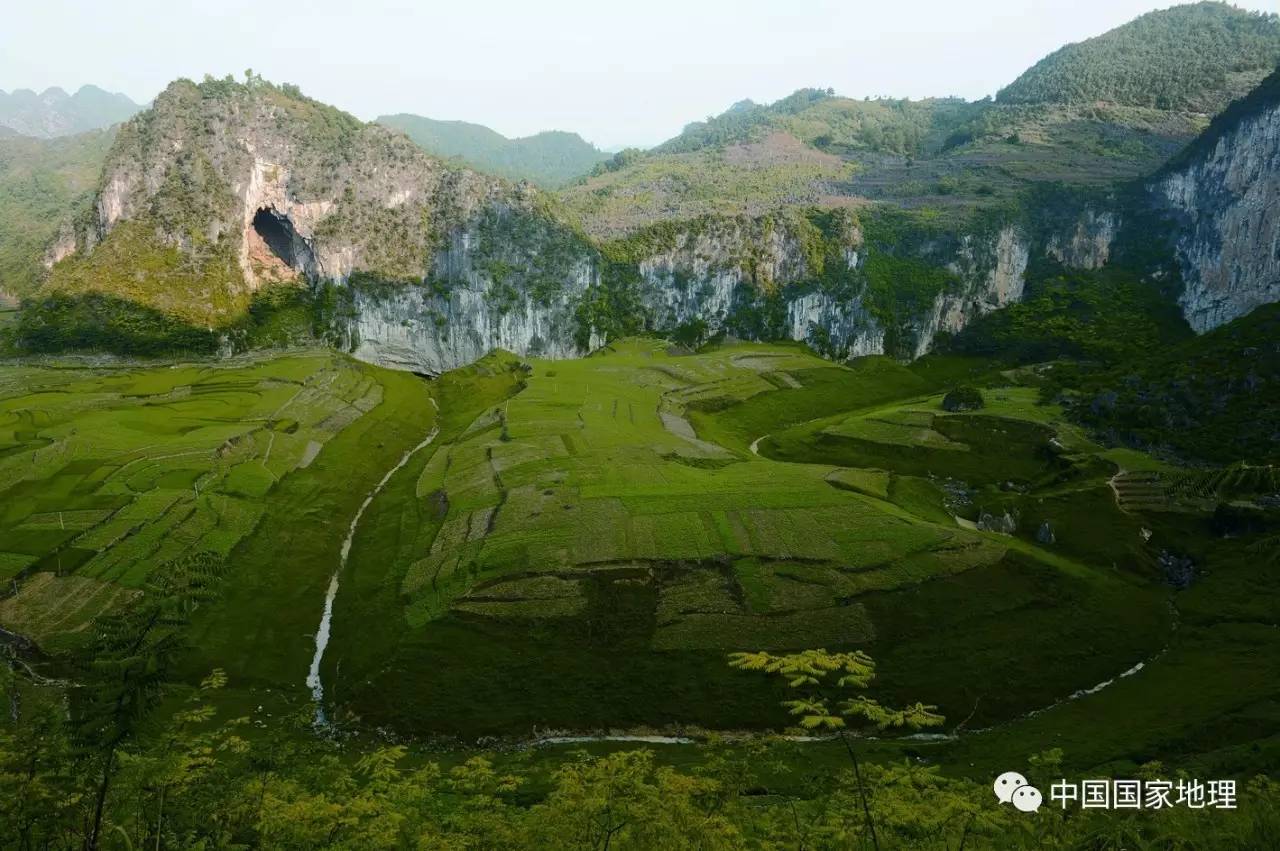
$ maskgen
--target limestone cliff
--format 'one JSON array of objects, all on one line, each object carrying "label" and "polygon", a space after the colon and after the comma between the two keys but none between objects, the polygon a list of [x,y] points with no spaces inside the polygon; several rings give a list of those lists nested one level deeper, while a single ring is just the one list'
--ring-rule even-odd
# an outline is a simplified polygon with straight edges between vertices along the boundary
[{"label": "limestone cliff", "polygon": [[1171,210],[1176,222],[1175,250],[1185,286],[1180,301],[1187,320],[1196,331],[1203,332],[1235,319],[1266,303],[1280,301],[1280,70],[1248,97],[1232,105],[1151,187],[1157,204]]},{"label": "limestone cliff", "polygon": [[[806,342],[828,356],[840,358],[885,353],[910,359],[928,352],[937,333],[959,331],[969,320],[1021,298],[1031,247],[1022,229],[1010,222],[969,233],[930,232],[925,238],[893,240],[865,236],[857,214],[835,213],[696,221],[676,234],[663,249],[642,255],[638,261],[643,300],[658,328],[672,328],[695,321],[705,322],[709,333],[723,330],[747,338],[781,337]],[[937,287],[915,300],[899,298],[894,272],[915,265],[936,272]],[[899,261],[886,276],[881,260],[887,256]],[[819,218],[821,229],[810,218]]]},{"label": "limestone cliff", "polygon": [[588,290],[598,282],[596,253],[586,242],[567,232],[551,220],[523,210],[493,206],[452,234],[447,245],[436,252],[424,282],[376,286],[352,285],[353,309],[345,328],[347,341],[357,357],[387,366],[434,374],[473,362],[496,347],[528,356],[559,358],[579,356],[600,345],[604,341],[576,318],[576,310]]},{"label": "limestone cliff", "polygon": [[665,222],[612,243],[595,243],[557,213],[555,202],[539,190],[444,164],[388,128],[364,123],[286,87],[251,81],[174,82],[150,109],[123,126],[105,166],[95,204],[50,247],[48,292],[108,294],[187,324],[242,341],[234,330],[266,288],[293,287],[340,294],[325,333],[366,361],[433,374],[463,365],[498,347],[528,356],[581,356],[613,334],[696,326],[703,335],[722,331],[750,339],[795,339],[835,359],[881,353],[908,359],[928,353],[936,338],[1022,297],[1029,259],[1044,252],[1065,264],[1092,268],[1106,262],[1117,224],[1114,215],[1087,209],[1045,238],[1014,212],[944,217],[877,206],[849,209],[787,208],[765,215],[709,215],[691,221]]},{"label": "limestone cliff", "polygon": [[[426,154],[404,136],[307,99],[294,90],[254,79],[243,85],[228,81],[176,82],[157,98],[154,107],[124,125],[106,162],[94,208],[50,248],[48,292],[101,292],[124,297],[201,327],[220,328],[237,319],[262,287],[366,280],[414,285],[435,280],[464,280],[472,290],[499,289],[499,266],[467,267],[458,250],[486,220],[515,217],[547,221],[546,236],[564,242],[564,228],[544,214],[545,199],[531,188],[448,165]],[[520,274],[514,275],[516,296],[524,297]],[[133,258],[129,269],[116,268],[121,257]]]}]

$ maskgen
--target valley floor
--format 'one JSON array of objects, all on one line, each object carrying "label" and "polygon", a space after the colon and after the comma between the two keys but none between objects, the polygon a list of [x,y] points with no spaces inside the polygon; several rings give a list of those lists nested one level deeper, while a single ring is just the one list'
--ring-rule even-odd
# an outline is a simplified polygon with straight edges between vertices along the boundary
[{"label": "valley floor", "polygon": [[[731,651],[866,650],[879,664],[871,694],[890,704],[935,703],[946,719],[938,737],[864,741],[872,763],[910,756],[978,781],[1060,748],[1064,771],[1124,776],[1157,759],[1171,770],[1245,776],[1280,766],[1280,587],[1248,538],[1220,539],[1200,505],[1160,484],[1177,470],[1135,451],[1103,448],[1038,397],[1036,370],[1003,371],[985,360],[931,357],[909,366],[874,357],[838,367],[794,346],[741,344],[684,354],[657,340],[635,339],[577,361],[523,361],[499,353],[431,382],[318,351],[210,364],[87,366],[83,362],[0,366],[0,627],[23,637],[24,665],[56,680],[91,638],[94,622],[150,592],[156,576],[200,553],[222,564],[216,599],[194,610],[178,678],[192,687],[215,668],[228,677],[215,702],[223,717],[245,716],[250,737],[311,736],[295,719],[315,715],[307,680],[328,585],[350,546],[333,603],[332,633],[319,667],[328,734],[365,749],[384,737],[414,742],[447,765],[496,742],[499,766],[513,760],[544,773],[572,761],[583,741],[527,745],[555,735],[706,736],[706,731],[782,731],[784,690],[726,665]],[[801,793],[806,775],[836,770],[846,759],[839,741],[773,741],[771,788]],[[942,394],[959,383],[980,385],[986,407],[961,414],[942,410]],[[710,759],[699,746],[649,743],[660,761],[687,767]],[[1193,560],[1194,582],[1169,575],[1171,552]],[[595,754],[638,747],[636,740],[584,743]]]}]

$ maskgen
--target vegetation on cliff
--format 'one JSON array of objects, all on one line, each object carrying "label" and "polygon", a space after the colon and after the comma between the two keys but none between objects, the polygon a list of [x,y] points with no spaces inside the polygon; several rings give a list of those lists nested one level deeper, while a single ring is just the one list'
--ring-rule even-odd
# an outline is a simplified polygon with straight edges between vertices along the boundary
[{"label": "vegetation on cliff", "polygon": [[1249,315],[1175,346],[1151,347],[1141,357],[1134,349],[1131,357],[1108,372],[1080,379],[1074,409],[1082,421],[1128,445],[1162,448],[1191,459],[1223,463],[1245,461],[1256,464],[1280,464],[1280,314],[1280,305],[1261,306]]}]

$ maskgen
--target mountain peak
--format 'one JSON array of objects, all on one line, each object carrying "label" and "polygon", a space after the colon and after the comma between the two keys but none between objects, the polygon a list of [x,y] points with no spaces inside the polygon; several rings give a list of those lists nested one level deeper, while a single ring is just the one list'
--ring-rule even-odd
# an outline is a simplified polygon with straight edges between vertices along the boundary
[{"label": "mountain peak", "polygon": [[0,90],[0,125],[18,134],[40,138],[51,138],[76,134],[113,125],[127,119],[139,111],[142,107],[123,94],[109,92],[96,86],[87,84],[81,86],[73,96],[57,85],[38,93],[29,89],[18,89],[8,94]]},{"label": "mountain peak", "polygon": [[1065,46],[1042,59],[997,94],[997,102],[1007,104],[1079,104],[1103,102],[1128,106],[1215,113],[1257,84],[1280,63],[1280,18],[1273,14],[1251,12],[1220,2],[1199,2],[1151,12],[1098,36]]}]

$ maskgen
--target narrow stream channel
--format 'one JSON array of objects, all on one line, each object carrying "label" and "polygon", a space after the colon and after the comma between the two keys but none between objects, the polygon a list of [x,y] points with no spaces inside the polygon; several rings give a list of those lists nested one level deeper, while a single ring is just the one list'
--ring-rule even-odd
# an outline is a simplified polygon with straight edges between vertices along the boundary
[{"label": "narrow stream channel", "polygon": [[413,455],[433,442],[438,433],[438,426],[420,443],[406,452],[395,466],[391,468],[365,498],[351,521],[348,532],[341,548],[339,564],[332,575],[327,590],[321,619],[315,638],[315,650],[306,681],[306,685],[311,691],[315,707],[315,724],[320,727],[328,724],[323,704],[324,689],[321,677],[321,664],[330,639],[333,607],[340,584],[340,576],[347,563],[354,536],[363,515],[373,500],[395,474],[407,464]]}]

